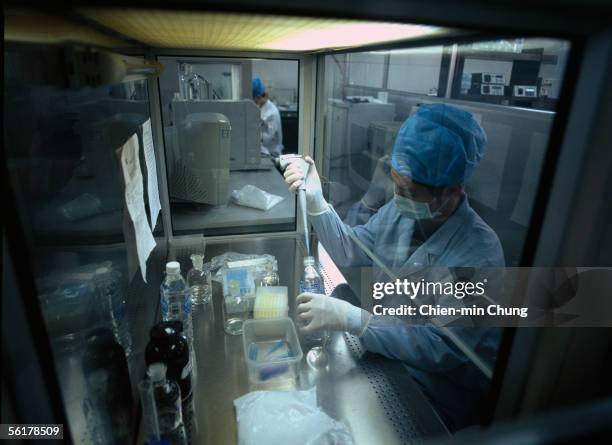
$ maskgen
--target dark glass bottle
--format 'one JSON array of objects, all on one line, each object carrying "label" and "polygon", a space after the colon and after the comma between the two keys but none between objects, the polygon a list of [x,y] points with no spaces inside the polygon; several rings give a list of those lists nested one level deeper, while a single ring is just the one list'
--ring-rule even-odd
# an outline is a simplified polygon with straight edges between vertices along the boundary
[{"label": "dark glass bottle", "polygon": [[167,367],[167,378],[176,381],[179,385],[183,401],[190,399],[192,392],[192,375],[189,348],[186,338],[182,334],[182,323],[179,321],[165,321],[157,324],[150,329],[150,341],[145,350],[145,358],[147,366],[157,362],[164,363]]},{"label": "dark glass bottle", "polygon": [[92,443],[99,444],[111,443],[118,444],[130,444],[132,427],[132,393],[127,362],[124,350],[116,341],[113,333],[108,327],[92,330],[86,337],[85,350],[82,361],[82,366],[87,388],[87,394],[83,404],[83,409]]}]

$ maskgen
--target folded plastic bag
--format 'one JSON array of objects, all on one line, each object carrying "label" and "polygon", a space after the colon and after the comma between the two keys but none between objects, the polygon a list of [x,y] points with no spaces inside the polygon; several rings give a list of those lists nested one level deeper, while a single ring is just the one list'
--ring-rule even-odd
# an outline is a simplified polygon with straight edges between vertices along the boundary
[{"label": "folded plastic bag", "polygon": [[210,262],[204,263],[203,268],[210,271],[212,275],[212,279],[218,282],[222,282],[223,276],[223,270],[233,266],[250,267],[250,264],[236,264],[237,262],[253,260],[262,260],[251,267],[254,279],[257,280],[263,274],[265,274],[265,267],[266,263],[274,263],[275,257],[268,254],[257,255],[259,254],[246,254],[235,252],[227,252],[220,255],[213,257]]},{"label": "folded plastic bag", "polygon": [[352,437],[348,429],[344,424],[333,419],[323,412],[316,404],[316,390],[313,388],[306,391],[254,391],[234,400],[238,427],[238,445],[256,445],[277,443],[285,445],[353,445]]},{"label": "folded plastic bag", "polygon": [[231,195],[234,202],[239,205],[250,207],[266,211],[283,200],[284,198],[277,195],[271,194],[252,185],[247,185],[238,190],[234,190]]}]

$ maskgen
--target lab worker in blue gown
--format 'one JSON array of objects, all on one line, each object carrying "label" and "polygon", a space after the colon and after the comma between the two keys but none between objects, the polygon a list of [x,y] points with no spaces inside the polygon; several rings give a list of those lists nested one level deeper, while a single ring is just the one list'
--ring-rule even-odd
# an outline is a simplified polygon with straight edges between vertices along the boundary
[{"label": "lab worker in blue gown", "polygon": [[[395,141],[391,157],[391,175],[394,186],[394,198],[372,214],[365,224],[352,226],[344,223],[333,208],[323,197],[320,179],[312,160],[307,158],[311,165],[306,176],[297,164],[291,164],[283,173],[291,191],[295,191],[305,179],[309,221],[314,227],[321,243],[337,265],[349,267],[372,267],[375,281],[390,281],[385,270],[467,268],[504,267],[502,247],[496,234],[469,205],[464,188],[465,181],[478,166],[484,154],[487,140],[485,132],[469,112],[444,104],[422,105],[402,126]],[[499,341],[499,330],[465,327],[413,326],[387,316],[378,316],[346,301],[324,295],[304,293],[298,296],[297,314],[305,324],[302,329],[305,333],[324,330],[345,331],[357,336],[367,350],[402,361],[452,431],[475,423],[488,386],[488,379],[450,337],[458,337],[477,355],[490,363],[494,361]]]}]

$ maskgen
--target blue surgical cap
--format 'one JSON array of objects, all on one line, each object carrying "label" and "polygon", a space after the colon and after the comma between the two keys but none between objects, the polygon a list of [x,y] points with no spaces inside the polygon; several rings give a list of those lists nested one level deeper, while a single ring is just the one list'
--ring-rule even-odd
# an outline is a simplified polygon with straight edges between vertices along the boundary
[{"label": "blue surgical cap", "polygon": [[429,186],[438,187],[463,184],[479,164],[484,152],[487,140],[485,132],[471,114],[458,108],[444,104],[421,105],[416,112],[401,126],[394,145],[391,162],[392,166],[400,175],[408,177],[416,182]]},{"label": "blue surgical cap", "polygon": [[253,98],[257,97],[258,96],[262,96],[265,92],[265,86],[261,79],[260,78],[256,78],[252,80],[252,94]]}]

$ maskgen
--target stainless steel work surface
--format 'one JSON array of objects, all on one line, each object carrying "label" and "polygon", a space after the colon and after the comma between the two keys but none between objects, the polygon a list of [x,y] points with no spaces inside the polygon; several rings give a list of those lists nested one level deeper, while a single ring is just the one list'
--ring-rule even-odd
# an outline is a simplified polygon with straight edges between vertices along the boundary
[{"label": "stainless steel work surface", "polygon": [[269,193],[285,198],[273,207],[266,211],[238,205],[230,201],[226,204],[215,206],[173,205],[173,226],[175,231],[190,231],[202,229],[211,229],[229,227],[250,227],[273,224],[292,224],[295,220],[295,195],[289,191],[283,178],[277,169],[271,166],[270,170],[242,171],[231,171],[229,181],[229,191],[238,190],[247,185],[253,185]]},{"label": "stainless steel work surface", "polygon": [[[296,389],[317,388],[317,399],[325,412],[349,426],[356,444],[398,444],[418,441],[427,436],[446,434],[435,413],[401,364],[364,351],[356,338],[346,334],[334,333],[328,345],[329,363],[327,368],[318,371],[310,368],[303,359]],[[249,386],[241,336],[229,336],[224,333],[221,306],[221,287],[216,282],[213,287],[213,305],[194,306],[193,320],[197,367],[197,374],[194,394],[195,410],[192,444],[232,444],[237,442],[237,430],[233,400],[249,391]],[[294,310],[294,299],[302,268],[303,251],[299,239],[292,237],[282,238],[265,238],[210,244],[206,245],[206,260],[228,251],[244,253],[267,253],[275,256],[279,264],[280,285],[289,286],[290,316]],[[188,265],[188,256],[178,257],[184,268]]]}]

